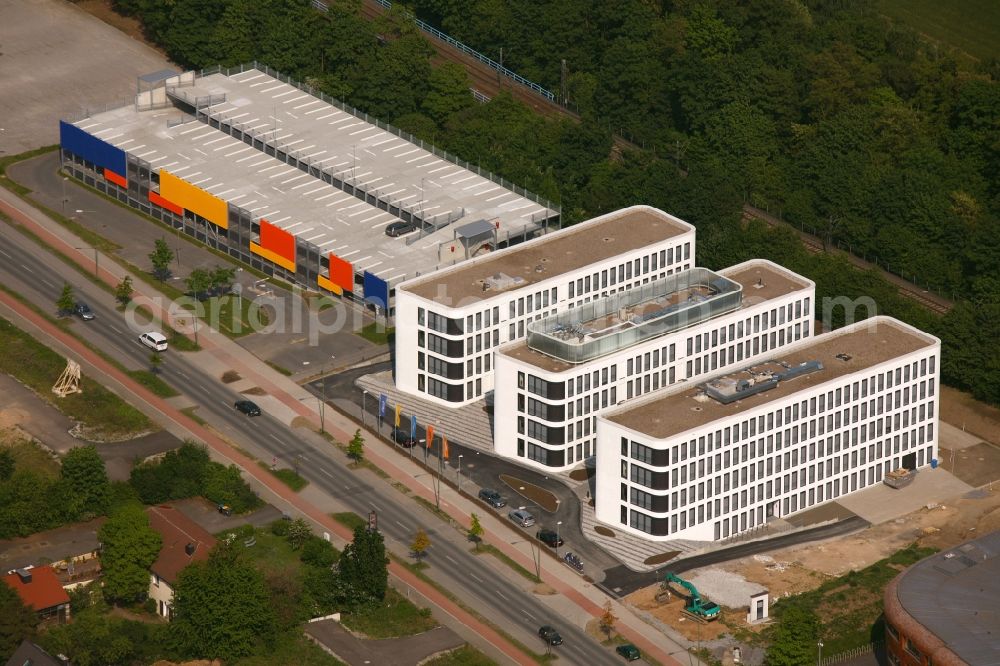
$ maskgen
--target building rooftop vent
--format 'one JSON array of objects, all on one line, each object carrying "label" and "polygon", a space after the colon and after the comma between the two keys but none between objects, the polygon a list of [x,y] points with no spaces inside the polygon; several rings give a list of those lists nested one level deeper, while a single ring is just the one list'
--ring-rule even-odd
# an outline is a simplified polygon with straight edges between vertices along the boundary
[{"label": "building rooftop vent", "polygon": [[501,291],[515,287],[525,283],[524,278],[517,276],[513,277],[503,273],[497,273],[483,280],[483,291]]},{"label": "building rooftop vent", "polygon": [[185,547],[185,551],[188,556],[192,556],[196,549],[196,545],[192,542],[188,542]]},{"label": "building rooftop vent", "polygon": [[15,570],[20,579],[23,584],[30,584],[32,581],[32,575],[30,570],[24,568],[20,568]]}]

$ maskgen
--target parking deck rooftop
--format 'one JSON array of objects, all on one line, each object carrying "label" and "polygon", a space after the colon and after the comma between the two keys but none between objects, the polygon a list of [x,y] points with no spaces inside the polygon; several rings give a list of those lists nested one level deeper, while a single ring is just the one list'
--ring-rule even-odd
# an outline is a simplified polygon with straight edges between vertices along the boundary
[{"label": "parking deck rooftop", "polygon": [[[813,338],[776,352],[772,359],[791,368],[812,361],[820,361],[822,369],[782,381],[773,388],[727,404],[705,396],[701,385],[673,387],[629,404],[602,417],[609,421],[657,439],[664,439],[770,403],[849,374],[857,373],[906,354],[938,344],[938,340],[891,318],[875,317],[839,331]],[[749,376],[745,369],[726,373],[710,381],[728,377],[735,378]],[[752,368],[773,366],[773,362],[765,361]]]},{"label": "parking deck rooftop", "polygon": [[138,112],[130,105],[95,115],[73,123],[79,128],[147,162],[154,170],[164,169],[220,198],[251,212],[255,218],[263,217],[273,224],[318,247],[323,253],[332,252],[353,264],[356,271],[367,270],[392,283],[435,269],[439,263],[438,244],[452,239],[453,231],[448,227],[407,245],[407,237],[392,238],[384,234],[385,227],[398,218],[304,172],[173,109]]},{"label": "parking deck rooftop", "polygon": [[[717,272],[717,274],[739,284],[742,288],[742,299],[738,308],[742,309],[798,291],[808,289],[814,286],[812,282],[767,260],[752,260]],[[581,366],[533,349],[525,339],[500,349],[500,353],[548,372],[564,372]],[[532,325],[541,325],[546,320],[542,320]],[[701,323],[700,319],[691,324]]]},{"label": "parking deck rooftop", "polygon": [[499,221],[499,235],[522,233],[525,227],[536,229],[543,218],[555,216],[556,211],[491,180],[487,173],[462,167],[435,154],[429,145],[424,148],[370,122],[258,69],[208,75],[197,79],[193,87],[182,86],[171,89],[172,96],[190,101],[210,98],[217,103],[199,109],[212,119],[241,130],[313,167],[328,170],[360,189],[437,225],[441,220],[455,218],[452,227],[482,219]]},{"label": "parking deck rooftop", "polygon": [[418,296],[451,306],[478,301],[496,295],[497,291],[483,291],[484,281],[498,274],[521,279],[516,288],[522,288],[584,267],[596,262],[692,231],[694,226],[649,206],[632,206],[494,253],[407,283],[402,288]]}]

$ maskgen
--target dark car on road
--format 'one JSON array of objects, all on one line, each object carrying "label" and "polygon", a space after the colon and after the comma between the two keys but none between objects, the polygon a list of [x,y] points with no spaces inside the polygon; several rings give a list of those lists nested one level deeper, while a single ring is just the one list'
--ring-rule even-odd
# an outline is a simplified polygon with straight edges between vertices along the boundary
[{"label": "dark car on road", "polygon": [[506,502],[496,490],[484,488],[479,491],[478,496],[479,498],[494,508],[501,508],[506,506]]},{"label": "dark car on road", "polygon": [[641,654],[638,648],[631,644],[626,644],[616,647],[616,653],[624,658],[629,662],[641,659]]},{"label": "dark car on road", "polygon": [[536,534],[537,539],[538,539],[550,547],[559,547],[564,545],[564,541],[555,531],[547,529],[541,529]]},{"label": "dark car on road", "polygon": [[550,625],[544,625],[539,628],[538,633],[539,637],[541,638],[549,645],[557,646],[562,644],[563,640],[560,634]]},{"label": "dark car on road", "polygon": [[237,410],[248,416],[260,416],[262,412],[259,407],[254,402],[247,400],[237,400],[234,405]]},{"label": "dark car on road", "polygon": [[400,430],[396,430],[394,434],[395,443],[404,448],[412,448],[421,442],[412,438],[404,431]]},{"label": "dark car on road", "polygon": [[86,321],[92,320],[96,317],[93,312],[85,302],[76,302],[74,309],[74,313],[82,319]]}]

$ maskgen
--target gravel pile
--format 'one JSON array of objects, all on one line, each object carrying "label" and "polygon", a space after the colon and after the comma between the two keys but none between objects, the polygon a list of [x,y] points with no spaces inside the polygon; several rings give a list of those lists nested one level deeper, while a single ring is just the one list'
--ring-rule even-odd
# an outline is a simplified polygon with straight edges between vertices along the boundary
[{"label": "gravel pile", "polygon": [[764,590],[759,584],[747,581],[740,575],[719,569],[702,569],[690,577],[682,576],[696,587],[701,595],[723,606],[734,608],[749,606],[750,595]]}]

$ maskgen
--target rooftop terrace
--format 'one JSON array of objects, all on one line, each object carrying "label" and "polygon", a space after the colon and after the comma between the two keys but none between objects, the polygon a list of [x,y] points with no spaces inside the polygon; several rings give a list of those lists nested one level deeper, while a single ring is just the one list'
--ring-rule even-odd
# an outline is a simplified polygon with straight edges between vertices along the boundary
[{"label": "rooftop terrace", "polygon": [[[527,339],[503,348],[501,353],[549,372],[560,372],[572,369],[577,363],[628,348],[643,341],[689,327],[717,316],[808,288],[813,283],[766,260],[753,260],[715,273],[703,268],[695,268],[591,303],[530,324]],[[728,285],[728,291],[721,291],[722,285]]]},{"label": "rooftop terrace", "polygon": [[[878,365],[907,354],[937,344],[938,340],[891,318],[877,317],[835,332],[810,339],[779,351],[772,360],[719,376],[705,383],[692,386],[675,386],[628,405],[604,416],[609,421],[657,439],[664,439],[782,399],[799,392]],[[729,401],[720,400],[718,396],[736,390],[736,382],[792,370],[790,378],[780,380],[764,391],[749,391],[747,397]],[[705,384],[716,385],[715,399],[706,395]],[[812,362],[818,362],[822,367],[807,367]]]},{"label": "rooftop terrace", "polygon": [[490,298],[502,290],[489,287],[495,276],[509,277],[511,286],[524,287],[557,277],[605,259],[644,247],[693,230],[691,225],[654,208],[646,206],[632,206],[500,251],[408,282],[401,288],[418,296],[453,307]]},{"label": "rooftop terrace", "polygon": [[499,235],[538,228],[540,220],[557,215],[545,202],[510,183],[495,183],[495,177],[473,165],[460,166],[429,144],[410,142],[386,125],[361,113],[256,68],[236,68],[198,78],[193,86],[179,86],[171,89],[172,96],[186,101],[212,120],[246,133],[313,168],[323,170],[392,206],[397,206],[436,226],[449,221],[458,224],[483,219],[499,221]]}]

